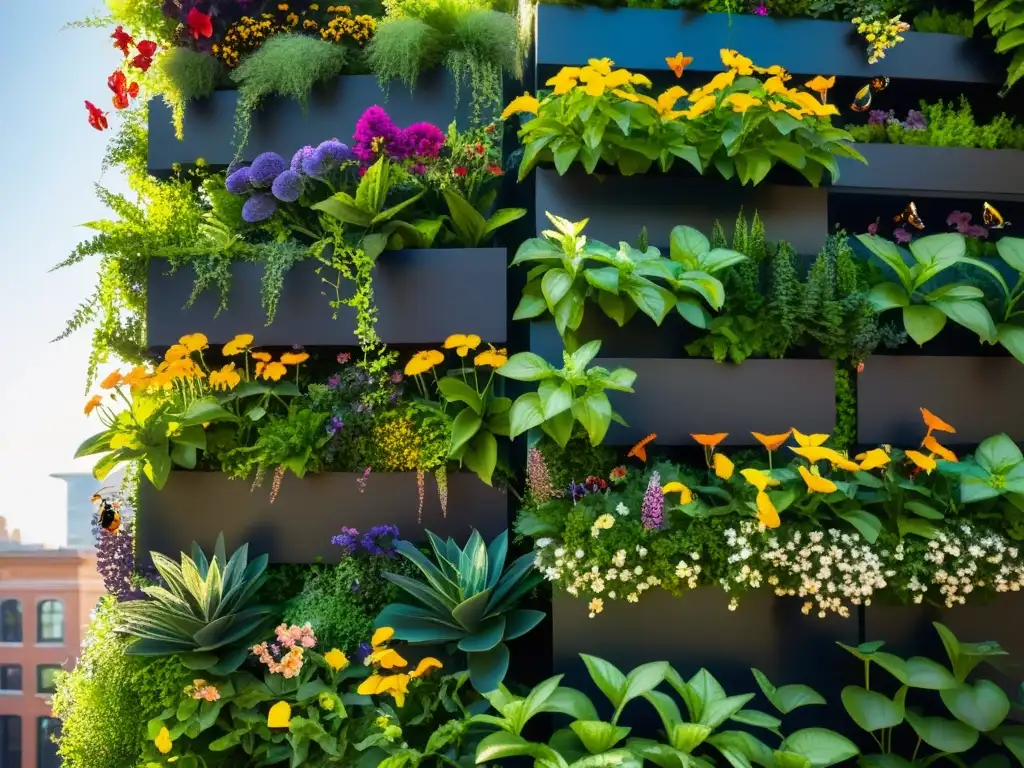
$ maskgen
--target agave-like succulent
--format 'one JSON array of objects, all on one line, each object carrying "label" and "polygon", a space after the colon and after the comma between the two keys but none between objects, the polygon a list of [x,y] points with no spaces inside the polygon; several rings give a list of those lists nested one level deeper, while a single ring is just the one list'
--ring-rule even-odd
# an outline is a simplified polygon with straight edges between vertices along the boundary
[{"label": "agave-like succulent", "polygon": [[523,636],[539,624],[546,614],[540,611],[513,608],[541,579],[533,569],[533,554],[523,555],[504,570],[508,547],[508,532],[503,532],[488,546],[475,529],[463,550],[450,538],[445,542],[428,530],[427,534],[436,558],[436,565],[408,541],[399,541],[394,544],[399,553],[417,566],[426,578],[425,582],[393,573],[383,575],[409,594],[418,604],[391,603],[376,618],[376,627],[393,627],[395,639],[417,644],[456,642],[458,650],[466,653],[471,685],[482,694],[495,690],[504,678],[509,667],[509,651],[504,642]]},{"label": "agave-like succulent", "polygon": [[182,553],[180,564],[154,551],[152,561],[167,587],[147,586],[142,589],[150,599],[121,603],[119,632],[137,639],[126,649],[129,654],[152,656],[178,655],[187,667],[224,676],[236,670],[246,658],[250,648],[273,624],[273,607],[249,605],[266,578],[264,574],[268,559],[265,554],[248,563],[248,545],[244,544],[227,559],[222,533],[217,540],[212,560],[208,560],[198,545],[193,542],[191,558]]}]

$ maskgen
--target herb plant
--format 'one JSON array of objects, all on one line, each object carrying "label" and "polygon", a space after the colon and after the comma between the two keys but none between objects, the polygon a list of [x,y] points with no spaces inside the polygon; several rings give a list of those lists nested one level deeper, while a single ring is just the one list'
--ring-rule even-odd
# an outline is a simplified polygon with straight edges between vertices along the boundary
[{"label": "herb plant", "polygon": [[1024,19],[1024,3],[1019,0],[974,0],[974,25],[977,29],[983,22],[996,40],[996,53],[1013,53],[1007,72],[1007,78],[999,95],[1005,95],[1024,74],[1024,49],[1019,47],[1024,40],[1018,33],[1020,25]]}]

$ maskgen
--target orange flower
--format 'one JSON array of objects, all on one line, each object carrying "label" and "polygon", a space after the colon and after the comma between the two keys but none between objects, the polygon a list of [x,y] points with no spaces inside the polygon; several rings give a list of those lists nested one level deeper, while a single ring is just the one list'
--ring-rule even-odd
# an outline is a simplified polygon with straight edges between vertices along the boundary
[{"label": "orange flower", "polygon": [[278,381],[288,372],[284,364],[280,362],[274,361],[266,364],[262,369],[262,374],[263,378]]},{"label": "orange flower", "polygon": [[255,352],[251,355],[254,360],[265,363],[270,362],[271,358],[271,354],[264,352]]},{"label": "orange flower", "polygon": [[756,432],[751,432],[752,436],[757,440],[769,451],[774,451],[783,445],[790,436],[792,430],[788,430],[785,434],[767,435]]},{"label": "orange flower", "polygon": [[181,344],[174,344],[169,347],[164,356],[164,361],[171,362],[185,358],[189,356],[189,350]]},{"label": "orange flower", "polygon": [[699,444],[708,448],[716,448],[728,435],[728,433],[700,434],[691,433],[691,437]]},{"label": "orange flower", "polygon": [[101,404],[102,400],[102,395],[96,394],[88,401],[84,408],[84,412],[86,415],[90,414],[93,410]]},{"label": "orange flower", "polygon": [[781,523],[779,515],[770,498],[765,491],[759,491],[756,498],[756,504],[758,512],[757,516],[759,521],[768,528],[778,528]]},{"label": "orange flower", "polygon": [[823,105],[827,99],[827,91],[835,85],[835,77],[825,78],[819,75],[804,84],[808,89],[819,94]]},{"label": "orange flower", "polygon": [[928,428],[929,432],[934,431],[946,432],[955,434],[955,428],[933,414],[927,409],[921,406],[920,410],[923,420]]},{"label": "orange flower", "polygon": [[135,387],[146,383],[149,378],[149,374],[145,366],[137,366],[121,379],[121,383],[131,387]]},{"label": "orange flower", "polygon": [[297,365],[309,359],[309,354],[305,352],[301,352],[299,353],[286,353],[281,355],[280,362],[286,365]]},{"label": "orange flower", "polygon": [[100,387],[104,389],[111,389],[118,385],[122,381],[122,376],[119,370],[115,370],[109,374],[100,384]]},{"label": "orange flower", "polygon": [[950,462],[958,462],[958,459],[954,452],[943,446],[931,435],[929,434],[922,443],[923,447],[927,449],[934,455],[938,456],[943,459]]},{"label": "orange flower", "polygon": [[632,449],[628,452],[627,457],[635,457],[646,463],[647,458],[646,447],[650,442],[654,441],[657,437],[656,433],[651,433],[635,444]]},{"label": "orange flower", "polygon": [[682,77],[685,67],[692,63],[694,57],[684,57],[681,51],[674,56],[665,59],[668,66],[675,75],[677,79]]},{"label": "orange flower", "polygon": [[906,456],[918,467],[928,472],[930,472],[936,468],[937,464],[933,458],[914,450],[906,450]]}]

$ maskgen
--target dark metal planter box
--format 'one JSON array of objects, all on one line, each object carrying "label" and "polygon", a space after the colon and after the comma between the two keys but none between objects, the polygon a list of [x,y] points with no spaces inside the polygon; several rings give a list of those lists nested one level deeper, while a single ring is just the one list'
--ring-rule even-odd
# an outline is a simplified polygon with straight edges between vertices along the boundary
[{"label": "dark metal planter box", "polygon": [[995,56],[982,45],[961,36],[905,32],[905,41],[878,64],[868,65],[864,42],[848,22],[823,20],[787,19],[740,14],[708,14],[666,10],[623,8],[609,10],[593,7],[578,8],[541,3],[538,10],[537,35],[537,66],[555,69],[565,65],[581,66],[590,58],[610,57],[617,66],[633,70],[667,70],[665,58],[681,51],[695,59],[687,70],[710,72],[722,71],[719,48],[733,48],[762,66],[779,64],[795,75],[831,75],[869,79],[874,76],[968,83],[1000,83],[1004,75]]},{"label": "dark metal planter box", "polygon": [[917,445],[925,434],[919,408],[927,408],[957,429],[956,435],[943,435],[944,444],[975,444],[991,435],[1004,432],[1017,441],[1024,441],[1024,411],[1021,407],[1021,396],[1024,391],[1024,365],[1012,357],[944,357],[875,355],[869,358],[862,373],[857,376],[858,442],[867,445],[882,443],[909,446]]},{"label": "dark metal planter box", "polygon": [[[329,303],[335,293],[315,271],[321,264],[314,260],[298,264],[286,274],[274,322],[268,327],[260,299],[263,264],[238,262],[231,264],[232,281],[226,309],[215,317],[221,296],[216,288],[205,291],[190,308],[185,306],[193,290],[194,274],[190,268],[170,274],[167,260],[150,259],[147,316],[147,344],[152,348],[166,347],[185,334],[201,330],[213,344],[223,343],[239,333],[252,333],[260,345],[355,345],[356,311],[349,307],[340,307],[336,321]],[[427,344],[440,342],[452,333],[475,333],[488,342],[500,343],[506,340],[507,321],[506,296],[507,256],[504,248],[479,248],[471,249],[432,249],[386,252],[378,260],[373,285],[378,312],[377,333],[386,344]],[[323,277],[333,279],[333,271],[324,266]]]},{"label": "dark metal planter box", "polygon": [[1024,174],[1024,151],[1009,149],[989,149],[881,144],[856,144],[855,148],[868,160],[868,165],[844,158],[839,158],[840,178],[832,187],[839,192],[874,192],[885,190],[887,194],[932,197],[954,197],[975,196],[1006,200],[1024,200],[1020,180]]},{"label": "dark metal planter box", "polygon": [[[373,75],[342,76],[314,88],[305,111],[298,102],[289,99],[267,98],[252,118],[251,130],[243,157],[250,159],[265,151],[275,151],[288,158],[304,144],[315,145],[329,138],[336,138],[350,145],[357,120],[369,106],[383,106],[400,127],[421,121],[431,122],[444,130],[457,117],[461,123],[469,119],[468,95],[464,94],[456,109],[454,79],[441,71],[425,73],[412,93],[403,83],[392,83],[386,95]],[[210,165],[222,166],[231,163],[235,152],[233,144],[237,90],[223,90],[188,105],[185,113],[183,141],[174,136],[170,110],[161,100],[153,99],[149,106],[149,171],[157,175],[167,174],[174,163],[191,164],[201,157]]]},{"label": "dark metal planter box", "polygon": [[418,494],[416,473],[370,473],[364,492],[360,492],[361,473],[325,473],[300,480],[289,474],[283,480],[276,502],[270,503],[272,478],[268,475],[262,486],[252,490],[250,481],[234,480],[221,473],[174,471],[162,491],[143,481],[140,490],[140,520],[138,546],[140,552],[158,551],[175,558],[196,540],[205,550],[212,548],[221,530],[230,549],[248,541],[251,554],[268,554],[272,563],[310,563],[319,557],[337,561],[338,553],[329,541],[345,525],[364,532],[374,525],[393,524],[399,527],[402,537],[415,542],[426,541],[425,530],[463,542],[475,527],[488,541],[507,527],[507,496],[468,473],[448,473],[448,515],[442,515],[434,475],[426,473],[422,519],[418,523]]},{"label": "dark metal planter box", "polygon": [[[833,706],[799,709],[786,719],[787,732],[804,725],[833,725],[828,716],[840,711],[839,694],[843,686],[855,682],[861,664],[835,645],[836,640],[853,646],[859,642],[857,613],[845,619],[833,615],[825,619],[801,614],[799,598],[778,598],[764,590],[743,596],[736,611],[728,611],[729,595],[716,587],[702,587],[678,598],[657,588],[644,593],[636,605],[622,600],[605,600],[603,613],[590,620],[586,602],[556,591],[552,604],[554,672],[566,674],[563,684],[585,690],[597,701],[602,700],[578,655],[582,652],[608,660],[624,671],[646,662],[668,660],[686,679],[703,667],[713,674],[731,696],[759,691],[750,669],[759,668],[775,685],[802,683],[817,689]],[[646,726],[658,719],[643,700],[629,705],[626,718]],[[768,704],[757,700],[750,708],[771,711]]]},{"label": "dark metal planter box", "polygon": [[562,177],[554,169],[542,168],[536,169],[536,233],[553,228],[545,212],[574,221],[590,218],[585,235],[615,246],[622,240],[636,245],[641,229],[646,226],[649,244],[663,246],[668,243],[670,230],[677,225],[689,225],[709,236],[715,220],[719,219],[730,236],[740,206],[751,218],[756,210],[764,222],[769,240],[788,240],[799,253],[817,253],[828,234],[827,190],[808,186],[777,186],[765,184],[753,188],[725,182],[711,170],[706,178],[697,176],[681,178],[653,173],[633,176],[610,174],[600,177],[586,174],[581,167],[573,167]]}]

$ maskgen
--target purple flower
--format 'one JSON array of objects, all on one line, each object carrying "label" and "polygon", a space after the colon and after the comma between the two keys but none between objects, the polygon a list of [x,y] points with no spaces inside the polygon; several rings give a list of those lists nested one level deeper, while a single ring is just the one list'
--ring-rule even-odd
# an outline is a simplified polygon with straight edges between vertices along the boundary
[{"label": "purple flower", "polygon": [[645,530],[657,530],[662,527],[664,520],[664,496],[660,484],[660,476],[658,472],[653,471],[642,501],[641,514],[642,525]]},{"label": "purple flower", "polygon": [[430,123],[420,122],[409,126],[400,132],[399,142],[405,155],[423,159],[432,159],[437,158],[445,141],[445,135],[439,128]]},{"label": "purple flower", "polygon": [[967,237],[982,238],[987,238],[989,234],[989,230],[982,226],[971,224],[962,231]]},{"label": "purple flower", "polygon": [[386,153],[394,157],[400,157],[403,148],[400,139],[400,132],[385,110],[375,105],[368,108],[358,120],[355,128],[354,137],[355,142],[354,153],[364,164],[369,164],[375,161],[381,154]]},{"label": "purple flower", "polygon": [[[96,542],[97,560],[97,571],[101,575],[106,591],[120,601],[145,599],[145,594],[134,587],[132,581],[135,570],[134,545],[134,517],[123,519],[121,527],[115,533],[109,533],[100,526],[98,512],[92,519],[92,532]],[[119,512],[123,514],[127,511],[122,503]]]},{"label": "purple flower", "polygon": [[765,4],[764,0],[762,0],[758,5],[754,7],[753,11],[754,15],[764,16],[768,16],[768,9]]},{"label": "purple flower", "polygon": [[317,146],[317,150],[324,153],[332,162],[339,165],[352,159],[352,152],[347,145],[335,138],[326,140]]},{"label": "purple flower", "polygon": [[327,433],[333,436],[333,435],[344,428],[344,422],[339,416],[332,416],[326,428]]},{"label": "purple flower", "polygon": [[893,231],[894,240],[899,243],[909,243],[912,238],[909,232],[904,227],[899,227]]},{"label": "purple flower", "polygon": [[343,526],[339,535],[332,537],[331,543],[341,548],[343,557],[353,555],[357,549],[359,533],[357,529]]},{"label": "purple flower", "polygon": [[242,167],[227,176],[225,182],[225,186],[228,192],[238,195],[247,194],[252,188],[252,182],[251,173],[249,167]]},{"label": "purple flower", "polygon": [[250,167],[250,173],[253,185],[259,187],[269,186],[276,178],[280,174],[288,168],[284,158],[274,152],[265,152],[256,157]]},{"label": "purple flower", "polygon": [[300,197],[302,190],[302,176],[298,173],[289,169],[284,171],[274,180],[271,188],[274,196],[279,200],[283,202],[295,202]]},{"label": "purple flower", "polygon": [[868,125],[884,125],[886,121],[888,114],[886,111],[877,109],[869,111]]},{"label": "purple flower", "polygon": [[908,112],[907,118],[903,125],[906,130],[925,130],[927,127],[927,121],[922,111],[910,109]]},{"label": "purple flower", "polygon": [[394,384],[400,384],[404,379],[403,373],[400,371],[394,371],[390,376],[390,381]]},{"label": "purple flower", "polygon": [[360,544],[365,551],[371,554],[382,554],[390,557],[397,553],[392,543],[400,538],[399,527],[392,525],[379,525],[371,528],[362,538]]},{"label": "purple flower", "polygon": [[879,220],[877,217],[875,221],[868,226],[868,233],[871,235],[877,235],[879,226]]},{"label": "purple flower", "polygon": [[426,172],[426,166],[422,164],[417,163],[412,165],[409,170],[416,175],[424,175]]},{"label": "purple flower", "polygon": [[351,353],[346,352],[342,352],[338,354],[336,359],[339,364],[343,365],[347,363],[351,360]]},{"label": "purple flower", "polygon": [[249,223],[256,223],[264,220],[272,216],[277,210],[277,201],[274,196],[268,193],[260,192],[252,195],[245,203],[242,210],[242,218]]},{"label": "purple flower", "polygon": [[587,495],[589,491],[586,485],[579,483],[575,483],[573,480],[567,490],[567,495],[571,498],[574,503],[580,500]]},{"label": "purple flower", "polygon": [[306,145],[298,150],[293,156],[290,165],[290,170],[298,172],[303,170],[303,163],[305,159],[313,154],[315,150],[312,146]]},{"label": "purple flower", "polygon": [[956,227],[959,232],[963,233],[970,225],[972,214],[968,212],[962,212],[958,210],[953,210],[948,216],[946,222],[948,226]]},{"label": "purple flower", "polygon": [[356,652],[357,659],[360,663],[364,663],[366,657],[370,655],[373,650],[369,642],[361,642]]},{"label": "purple flower", "polygon": [[336,389],[340,386],[341,378],[340,374],[334,374],[328,378],[327,383],[327,387],[330,389]]}]

